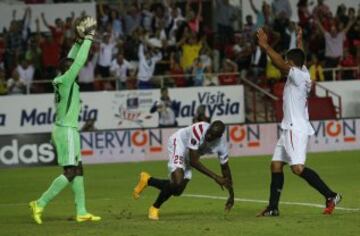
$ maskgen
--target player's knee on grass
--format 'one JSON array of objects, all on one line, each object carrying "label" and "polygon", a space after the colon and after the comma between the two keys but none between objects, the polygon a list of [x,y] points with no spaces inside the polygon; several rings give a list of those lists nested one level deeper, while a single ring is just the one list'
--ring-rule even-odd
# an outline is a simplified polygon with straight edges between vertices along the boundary
[{"label": "player's knee on grass", "polygon": [[64,169],[63,175],[64,173],[64,175],[68,180],[70,183],[76,176],[76,171],[77,167],[75,166],[65,166]]},{"label": "player's knee on grass", "polygon": [[83,169],[82,162],[79,162],[78,166],[76,168],[76,176],[83,176]]},{"label": "player's knee on grass", "polygon": [[304,169],[304,166],[302,165],[294,165],[290,167],[292,168],[291,169],[293,173],[299,176],[301,175]]}]

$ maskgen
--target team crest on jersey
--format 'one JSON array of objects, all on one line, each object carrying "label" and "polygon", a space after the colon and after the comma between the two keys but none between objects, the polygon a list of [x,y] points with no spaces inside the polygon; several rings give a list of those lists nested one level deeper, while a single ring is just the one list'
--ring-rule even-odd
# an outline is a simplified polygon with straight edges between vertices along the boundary
[{"label": "team crest on jersey", "polygon": [[194,139],[191,139],[191,144],[194,145],[198,142]]}]

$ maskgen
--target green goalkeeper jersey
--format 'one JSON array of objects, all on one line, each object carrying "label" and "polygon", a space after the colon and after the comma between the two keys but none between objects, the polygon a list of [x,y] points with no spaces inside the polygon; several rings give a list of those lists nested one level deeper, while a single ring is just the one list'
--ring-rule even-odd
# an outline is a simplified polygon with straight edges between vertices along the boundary
[{"label": "green goalkeeper jersey", "polygon": [[84,40],[82,44],[75,43],[69,52],[68,57],[74,60],[71,66],[64,74],[60,75],[53,80],[53,83],[55,95],[55,99],[56,117],[55,124],[59,126],[71,127],[78,128],[78,122],[80,110],[80,98],[79,87],[77,83],[76,84],[76,79],[82,67],[83,67],[87,60],[89,52],[92,42],[89,40]]}]

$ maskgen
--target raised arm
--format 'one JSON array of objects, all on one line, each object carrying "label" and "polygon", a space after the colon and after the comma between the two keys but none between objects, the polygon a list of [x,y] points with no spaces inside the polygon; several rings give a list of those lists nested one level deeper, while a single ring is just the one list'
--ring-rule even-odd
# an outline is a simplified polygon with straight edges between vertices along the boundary
[{"label": "raised arm", "polygon": [[47,28],[50,28],[50,26],[47,21],[45,17],[45,15],[42,11],[41,16],[42,20],[44,24]]},{"label": "raised arm", "polygon": [[202,0],[198,0],[198,6],[197,19],[200,20],[201,20],[202,16],[202,6],[203,8],[202,4]]},{"label": "raised arm", "polygon": [[252,9],[254,12],[254,13],[258,14],[259,11],[255,6],[253,2],[253,0],[250,0],[250,4]]},{"label": "raised arm", "polygon": [[270,45],[268,43],[268,39],[266,33],[262,30],[264,29],[260,28],[257,33],[258,43],[261,48],[265,51],[267,55],[271,58],[272,62],[276,68],[277,67],[280,70],[283,75],[287,75],[289,73],[290,67],[285,61],[281,55],[272,49]]},{"label": "raised arm", "polygon": [[76,52],[76,48],[78,43],[76,43],[70,51],[68,57],[68,58],[72,58],[73,54],[76,54],[74,61],[71,66],[66,72],[64,75],[64,79],[68,80],[64,82],[73,84],[72,83],[74,82],[80,71],[85,64],[88,58],[88,56],[92,42],[92,41],[88,39],[84,39],[84,40],[79,49],[77,53]]},{"label": "raised arm", "polygon": [[325,34],[327,32],[324,28],[322,24],[319,19],[320,18],[316,18],[315,23],[316,21],[316,24],[322,33]]},{"label": "raised arm", "polygon": [[145,60],[144,47],[144,42],[140,43],[138,50],[138,53],[139,61]]},{"label": "raised arm", "polygon": [[302,28],[300,26],[296,26],[296,30],[297,44],[297,48],[301,48],[300,49],[304,50],[303,45],[302,30]]},{"label": "raised arm", "polygon": [[344,29],[342,30],[345,34],[349,31],[352,26],[356,21],[356,19],[352,18],[350,18],[348,23]]},{"label": "raised arm", "polygon": [[72,47],[68,53],[67,58],[69,58],[75,60],[76,57],[79,51],[81,44],[82,43],[76,42],[75,42]]}]

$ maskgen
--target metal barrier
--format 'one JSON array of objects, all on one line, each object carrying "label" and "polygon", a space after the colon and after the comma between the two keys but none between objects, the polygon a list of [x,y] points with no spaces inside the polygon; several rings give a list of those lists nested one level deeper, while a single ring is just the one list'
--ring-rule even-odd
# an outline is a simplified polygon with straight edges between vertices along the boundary
[{"label": "metal barrier", "polygon": [[[323,71],[326,72],[331,72],[332,74],[332,81],[340,80],[342,80],[338,78],[341,77],[342,72],[349,71],[353,71],[355,73],[354,77],[360,79],[360,75],[359,70],[360,72],[360,66],[357,67],[344,67],[328,68],[324,68]],[[338,75],[340,76],[337,76]]]}]

